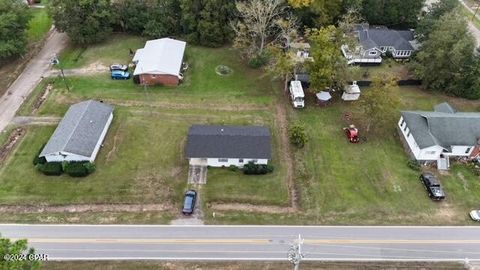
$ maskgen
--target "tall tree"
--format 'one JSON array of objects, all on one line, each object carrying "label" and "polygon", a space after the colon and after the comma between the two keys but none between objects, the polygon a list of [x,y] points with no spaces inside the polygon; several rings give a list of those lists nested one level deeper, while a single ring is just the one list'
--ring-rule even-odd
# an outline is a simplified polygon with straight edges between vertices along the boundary
[{"label": "tall tree", "polygon": [[31,15],[29,10],[26,4],[22,3],[22,1],[4,0],[0,0],[0,59],[24,53],[27,45],[27,35],[26,31]]},{"label": "tall tree", "polygon": [[362,14],[367,21],[372,24],[383,25],[394,27],[408,27],[412,28],[416,26],[420,12],[424,4],[425,0],[364,0]]},{"label": "tall tree", "polygon": [[243,50],[250,58],[263,54],[270,38],[275,37],[276,20],[285,12],[284,0],[251,0],[249,1],[236,1],[236,7],[240,17],[238,21],[231,23],[232,27],[236,34],[235,45]]},{"label": "tall tree", "polygon": [[13,242],[9,239],[5,238],[0,238],[0,259],[0,269],[10,270],[34,270],[39,268],[40,264],[39,260],[19,260],[21,254],[28,254],[25,256],[33,255],[35,252],[33,248],[28,248],[27,241],[25,240],[18,240]]},{"label": "tall tree", "polygon": [[59,30],[68,34],[71,40],[75,43],[82,45],[95,43],[104,40],[112,31],[111,25],[114,21],[114,16],[110,4],[110,0],[50,0],[48,7],[56,26]]},{"label": "tall tree", "polygon": [[235,5],[233,1],[229,0],[204,0],[204,4],[203,9],[200,14],[201,19],[198,24],[199,44],[202,45],[213,47],[221,46],[230,41],[233,36],[233,32],[228,22],[234,17],[235,9]]},{"label": "tall tree", "polygon": [[312,24],[309,21],[312,16],[314,19],[314,25],[308,25],[311,26],[317,26],[315,27],[326,25],[333,24],[336,18],[337,18],[341,15],[343,0],[288,0],[288,3],[297,10],[298,13],[296,15],[301,19],[303,23]]},{"label": "tall tree", "polygon": [[363,92],[358,104],[360,109],[361,118],[364,123],[366,133],[372,132],[379,133],[384,133],[387,129],[384,127],[393,127],[395,122],[398,118],[398,109],[400,102],[398,95],[395,91],[396,83],[396,78],[387,74],[376,76],[373,80],[372,86],[368,90]]},{"label": "tall tree", "polygon": [[118,24],[123,31],[136,34],[141,34],[144,30],[145,26],[148,22],[149,19],[148,12],[150,10],[147,2],[145,1],[131,0],[117,0],[112,8],[117,16],[116,24]]},{"label": "tall tree", "polygon": [[459,0],[444,0],[442,1],[434,2],[429,8],[425,15],[420,19],[418,26],[416,29],[416,33],[418,34],[418,39],[421,43],[425,40],[432,31],[434,24],[444,15],[449,12],[450,12],[459,6]]},{"label": "tall tree", "polygon": [[[428,36],[416,56],[414,65],[416,73],[419,78],[423,80],[423,84],[426,89],[445,92],[454,95],[471,98],[478,98],[478,89],[474,89],[475,82],[478,78],[480,74],[473,72],[477,70],[478,57],[475,56],[475,42],[467,27],[467,23],[465,19],[457,9],[444,15],[433,25],[431,33]],[[469,83],[471,87],[466,87]]]},{"label": "tall tree", "polygon": [[149,4],[148,17],[148,21],[145,26],[143,34],[149,37],[154,38],[159,38],[174,35],[180,32],[180,6],[177,0],[154,0]]},{"label": "tall tree", "polygon": [[332,25],[318,30],[314,30],[308,35],[312,46],[310,54],[314,61],[308,63],[307,66],[310,76],[311,86],[315,91],[322,91],[326,88],[337,88],[342,87],[346,82],[347,64],[339,48],[345,41],[343,33],[339,29]]},{"label": "tall tree", "polygon": [[234,16],[235,6],[234,2],[229,0],[181,0],[182,16],[182,23],[183,33],[186,34],[188,40],[193,43],[211,47],[215,47],[223,45],[230,40],[233,34],[229,22]]}]

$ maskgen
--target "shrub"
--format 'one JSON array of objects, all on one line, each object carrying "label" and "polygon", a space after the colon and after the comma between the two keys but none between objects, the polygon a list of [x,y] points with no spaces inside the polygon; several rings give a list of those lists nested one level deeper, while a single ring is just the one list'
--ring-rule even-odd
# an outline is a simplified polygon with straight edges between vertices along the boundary
[{"label": "shrub", "polygon": [[290,139],[291,143],[299,148],[303,148],[305,144],[308,140],[308,138],[307,138],[304,126],[300,124],[295,124],[297,125],[293,125],[290,129]]},{"label": "shrub", "polygon": [[229,168],[230,171],[236,172],[238,169],[238,167],[234,165],[230,165]]},{"label": "shrub", "polygon": [[36,165],[37,169],[46,175],[53,176],[57,176],[62,174],[63,173],[62,164],[61,162],[47,162],[45,163],[37,163]]},{"label": "shrub", "polygon": [[244,166],[243,170],[244,174],[249,175],[261,175],[273,172],[274,168],[272,165],[254,164],[256,163],[250,162]]},{"label": "shrub", "polygon": [[264,55],[257,55],[255,56],[249,60],[248,65],[252,68],[257,69],[263,66],[268,63],[268,58]]},{"label": "shrub", "polygon": [[412,159],[407,162],[407,166],[411,169],[416,171],[420,171],[421,170],[421,166],[419,162],[416,160]]},{"label": "shrub", "polygon": [[95,166],[93,163],[87,162],[68,162],[64,163],[64,172],[73,177],[84,177],[88,175],[92,172],[95,171]]},{"label": "shrub", "polygon": [[36,154],[33,159],[33,164],[34,166],[38,164],[45,164],[47,162],[45,158],[46,157],[39,157],[39,156],[41,152],[45,146],[47,144],[43,144],[41,148],[40,148]]}]

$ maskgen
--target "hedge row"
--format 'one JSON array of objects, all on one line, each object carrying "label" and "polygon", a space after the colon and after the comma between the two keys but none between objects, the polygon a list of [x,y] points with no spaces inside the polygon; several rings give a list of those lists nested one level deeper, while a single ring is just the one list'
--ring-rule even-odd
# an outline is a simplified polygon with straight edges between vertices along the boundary
[{"label": "hedge row", "polygon": [[90,162],[46,162],[40,163],[42,162],[37,162],[36,167],[37,169],[46,175],[60,175],[64,172],[73,177],[84,177],[94,172],[95,170],[95,165]]},{"label": "hedge row", "polygon": [[274,171],[274,167],[271,165],[270,164],[266,165],[260,164],[256,164],[252,162],[247,163],[249,164],[244,165],[243,170],[244,174],[249,175],[260,175],[270,173]]}]

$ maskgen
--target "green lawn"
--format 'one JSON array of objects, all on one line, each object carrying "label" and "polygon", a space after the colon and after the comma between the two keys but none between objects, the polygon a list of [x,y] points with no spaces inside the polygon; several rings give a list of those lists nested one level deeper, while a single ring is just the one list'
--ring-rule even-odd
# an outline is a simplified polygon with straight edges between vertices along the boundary
[{"label": "green lawn", "polygon": [[[341,116],[346,112],[355,112],[355,103],[350,104],[337,101],[327,107],[321,108],[314,106],[311,101],[304,110],[288,110],[293,121],[303,122],[307,128],[309,141],[304,149],[296,150],[295,176],[297,184],[300,188],[302,214],[260,214],[240,212],[217,212],[215,219],[211,218],[211,212],[206,212],[207,222],[213,224],[380,224],[473,224],[466,215],[470,210],[477,207],[480,200],[480,183],[477,177],[463,167],[454,166],[447,176],[439,176],[447,192],[447,199],[440,203],[431,201],[418,179],[419,173],[407,167],[408,158],[394,129],[389,135],[379,138],[370,135],[365,143],[353,144],[348,142],[342,130],[347,124]],[[480,103],[424,92],[412,87],[396,88],[402,98],[402,109],[413,109],[431,110],[435,104],[448,100],[462,110],[477,110]]]},{"label": "green lawn", "polygon": [[50,29],[52,25],[52,19],[48,15],[46,9],[38,8],[30,8],[33,16],[29,23],[28,28],[28,37],[30,41],[35,42],[42,40],[45,36],[45,35]]},{"label": "green lawn", "polygon": [[411,79],[415,77],[409,69],[409,63],[396,62],[392,59],[384,59],[381,65],[365,66],[349,66],[348,70],[349,72],[349,80],[355,81],[368,80],[372,80],[377,76],[381,76],[385,74],[392,74],[396,75],[400,79]]},{"label": "green lawn", "polygon": [[129,49],[135,50],[143,47],[146,39],[134,36],[118,34],[99,44],[90,46],[87,48],[79,46],[70,46],[60,54],[59,61],[60,59],[60,67],[67,69],[72,68],[84,67],[94,63],[97,64],[109,65],[116,62],[125,63],[125,64],[130,62],[132,58],[129,53]]},{"label": "green lawn", "polygon": [[[53,132],[54,127],[30,127],[18,150],[0,171],[0,204],[19,204],[46,203],[50,204],[123,202],[128,203],[150,202],[167,203],[176,211],[180,206],[182,193],[187,187],[186,181],[188,165],[183,155],[188,127],[193,124],[210,124],[267,125],[272,130],[274,151],[272,163],[276,168],[273,174],[261,176],[248,176],[226,169],[209,169],[208,184],[201,189],[206,222],[214,224],[236,223],[241,224],[465,224],[469,222],[466,214],[480,199],[479,179],[462,167],[454,166],[448,175],[440,176],[448,197],[446,201],[439,203],[431,202],[417,179],[419,173],[410,169],[406,165],[408,158],[394,129],[384,137],[369,136],[367,141],[359,144],[349,144],[341,129],[348,124],[342,118],[343,113],[355,111],[355,103],[336,102],[325,108],[314,107],[312,100],[307,100],[307,108],[303,110],[288,109],[289,121],[305,123],[309,140],[305,148],[294,151],[295,164],[294,172],[296,184],[299,188],[301,212],[293,214],[265,214],[238,212],[217,212],[214,220],[208,203],[233,202],[267,205],[287,206],[289,197],[285,179],[285,165],[279,161],[279,138],[274,102],[288,102],[276,83],[261,71],[247,68],[235,50],[228,48],[209,49],[188,45],[186,60],[189,64],[185,82],[178,87],[139,87],[131,81],[112,81],[106,73],[80,77],[67,77],[68,89],[60,78],[54,79],[54,89],[37,114],[62,116],[70,104],[90,98],[102,100],[116,105],[116,116],[97,160],[98,171],[84,179],[75,179],[67,176],[47,177],[36,171],[31,164],[33,156]],[[62,54],[62,62],[69,67],[86,67],[94,63],[129,62],[128,49],[143,46],[144,39],[123,35],[115,35],[109,42],[82,50],[72,47]],[[423,91],[415,87],[398,88],[402,109],[431,110],[434,105],[447,100],[461,110],[479,111],[480,103]],[[31,96],[20,112],[28,116],[41,90],[42,84]],[[398,73],[404,72],[406,64],[385,64],[369,74],[387,69]],[[227,65],[235,71],[229,76],[218,76],[214,68],[220,64]],[[36,219],[30,215],[25,215],[18,220]],[[153,222],[162,218],[151,217],[144,222]],[[57,215],[58,221],[73,218]]]}]

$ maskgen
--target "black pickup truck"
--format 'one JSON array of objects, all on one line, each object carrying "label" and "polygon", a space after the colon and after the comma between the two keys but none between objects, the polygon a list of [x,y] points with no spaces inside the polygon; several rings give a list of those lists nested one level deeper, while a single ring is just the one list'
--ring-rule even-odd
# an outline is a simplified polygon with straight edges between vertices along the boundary
[{"label": "black pickup truck", "polygon": [[434,200],[442,200],[445,198],[445,194],[438,180],[433,174],[429,173],[423,173],[420,177],[421,182],[423,183],[427,191],[430,198]]}]

